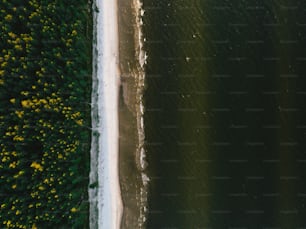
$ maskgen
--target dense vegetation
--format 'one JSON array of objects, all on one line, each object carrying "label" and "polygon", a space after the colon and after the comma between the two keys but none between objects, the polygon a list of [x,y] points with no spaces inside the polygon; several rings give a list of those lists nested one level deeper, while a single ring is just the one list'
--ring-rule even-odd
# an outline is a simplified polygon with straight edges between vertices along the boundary
[{"label": "dense vegetation", "polygon": [[84,0],[75,1],[67,0],[31,0],[27,1],[15,0],[2,0],[0,4],[0,26],[1,30],[0,45],[0,166],[0,228],[86,228],[88,224],[88,204],[87,197],[90,131],[90,90],[91,48],[90,15],[88,2]]}]

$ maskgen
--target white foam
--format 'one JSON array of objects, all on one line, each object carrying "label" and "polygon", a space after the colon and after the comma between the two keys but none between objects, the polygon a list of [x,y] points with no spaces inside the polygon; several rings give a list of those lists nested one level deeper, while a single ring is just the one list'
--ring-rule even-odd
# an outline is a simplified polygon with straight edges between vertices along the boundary
[{"label": "white foam", "polygon": [[140,0],[135,0],[133,1],[136,11],[136,20],[137,32],[136,37],[137,41],[136,42],[138,45],[137,50],[139,66],[137,80],[137,97],[139,98],[137,106],[138,106],[137,111],[137,117],[138,139],[138,151],[140,152],[135,155],[139,155],[140,169],[142,170],[141,174],[142,182],[143,187],[141,187],[140,194],[140,217],[138,220],[139,228],[143,228],[143,226],[146,220],[147,191],[147,187],[149,180],[148,176],[144,173],[147,166],[146,157],[144,146],[145,137],[144,122],[144,111],[143,96],[143,92],[145,84],[145,69],[144,69],[146,62],[147,58],[147,54],[144,50],[144,43],[145,39],[143,36],[142,30],[143,22],[142,18],[145,13],[142,7],[142,4]]}]

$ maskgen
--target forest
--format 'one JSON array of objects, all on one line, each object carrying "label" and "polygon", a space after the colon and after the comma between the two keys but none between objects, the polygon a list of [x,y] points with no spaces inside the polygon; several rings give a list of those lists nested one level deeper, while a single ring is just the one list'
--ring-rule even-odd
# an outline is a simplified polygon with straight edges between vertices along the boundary
[{"label": "forest", "polygon": [[77,1],[67,0],[31,0],[27,1],[15,0],[2,0],[0,4],[0,26],[1,30],[0,45],[0,158],[0,228],[88,228],[88,183],[90,140],[91,134],[90,128],[91,70],[91,43],[92,37],[91,6],[89,2],[84,0]]}]

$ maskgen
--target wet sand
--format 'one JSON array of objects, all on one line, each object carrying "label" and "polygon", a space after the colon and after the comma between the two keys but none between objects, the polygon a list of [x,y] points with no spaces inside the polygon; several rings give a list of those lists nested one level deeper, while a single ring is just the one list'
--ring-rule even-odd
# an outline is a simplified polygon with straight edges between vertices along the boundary
[{"label": "wet sand", "polygon": [[123,204],[123,214],[121,228],[143,228],[143,207],[141,190],[143,189],[143,184],[141,174],[140,150],[139,145],[141,141],[139,133],[139,93],[139,78],[142,70],[139,61],[139,46],[137,38],[138,34],[137,27],[137,15],[134,5],[136,1],[130,0],[118,0],[119,42],[119,51],[120,75],[121,83],[119,97],[119,170],[120,182]]}]

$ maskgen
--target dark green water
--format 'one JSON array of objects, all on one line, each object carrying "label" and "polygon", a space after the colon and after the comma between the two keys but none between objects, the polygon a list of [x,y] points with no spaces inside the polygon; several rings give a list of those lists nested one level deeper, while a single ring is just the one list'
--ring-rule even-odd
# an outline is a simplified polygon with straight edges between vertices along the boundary
[{"label": "dark green water", "polygon": [[148,170],[151,180],[149,188],[149,209],[147,228],[302,228],[306,228],[306,97],[306,2],[301,0],[284,1],[260,0],[237,1],[205,0],[144,0],[144,30],[148,60],[146,68],[145,114],[147,159],[149,164]]}]

